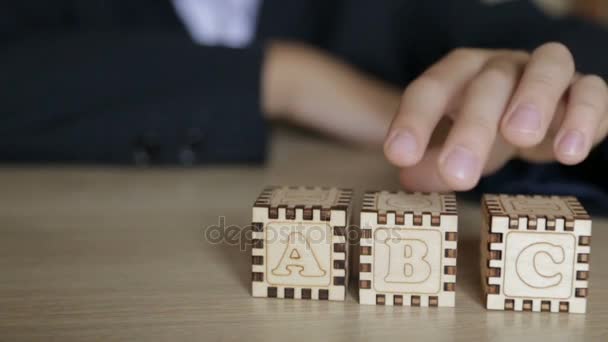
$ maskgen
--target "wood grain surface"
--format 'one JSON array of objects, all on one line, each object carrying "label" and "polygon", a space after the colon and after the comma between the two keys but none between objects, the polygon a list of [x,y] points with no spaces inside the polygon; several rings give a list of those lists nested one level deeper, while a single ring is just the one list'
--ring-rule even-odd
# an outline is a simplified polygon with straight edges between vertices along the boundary
[{"label": "wood grain surface", "polygon": [[[223,243],[210,242],[211,231],[239,232],[250,223],[252,202],[265,184],[326,185],[355,188],[356,203],[365,189],[398,189],[397,172],[386,164],[379,151],[361,151],[282,129],[275,134],[269,163],[265,167],[237,166],[196,169],[148,169],[36,167],[5,167],[0,170],[0,341],[186,341],[222,341],[235,340],[296,341],[415,340],[476,341],[480,340],[557,341],[606,341],[608,333],[608,275],[602,261],[608,259],[608,220],[594,220],[589,311],[587,315],[490,312],[482,308],[479,269],[479,236],[481,221],[479,203],[458,202],[460,214],[457,294],[455,308],[426,308],[359,306],[353,286],[345,303],[251,298],[250,293],[250,256],[232,235]],[[223,217],[225,230],[209,228],[220,224]]]}]

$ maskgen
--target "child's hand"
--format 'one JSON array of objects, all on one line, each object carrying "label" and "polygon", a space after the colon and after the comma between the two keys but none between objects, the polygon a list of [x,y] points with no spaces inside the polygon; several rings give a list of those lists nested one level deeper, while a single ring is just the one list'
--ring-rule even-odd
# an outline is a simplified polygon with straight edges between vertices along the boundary
[{"label": "child's hand", "polygon": [[[481,176],[496,171],[511,159],[517,157],[532,161],[547,161],[556,160],[564,164],[577,164],[585,159],[594,145],[602,141],[608,132],[608,88],[604,80],[597,76],[583,76],[576,73],[574,60],[567,47],[556,43],[549,43],[532,52],[462,49],[453,52],[428,70],[405,90],[400,108],[392,123],[385,145],[385,154],[392,163],[402,168],[401,179],[404,186],[409,189],[423,191],[469,190],[477,184]],[[442,135],[445,118],[452,122],[451,128]],[[441,146],[433,146],[431,136],[441,138]]]}]

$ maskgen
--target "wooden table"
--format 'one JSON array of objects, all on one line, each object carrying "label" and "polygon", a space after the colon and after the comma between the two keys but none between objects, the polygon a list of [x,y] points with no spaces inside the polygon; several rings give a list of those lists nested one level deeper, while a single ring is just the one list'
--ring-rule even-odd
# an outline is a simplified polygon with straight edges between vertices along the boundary
[{"label": "wooden table", "polygon": [[211,244],[205,238],[206,228],[219,224],[220,217],[224,217],[226,226],[248,226],[252,202],[264,184],[292,184],[333,185],[356,188],[359,197],[364,189],[398,189],[396,171],[388,166],[378,151],[364,152],[292,132],[278,131],[272,145],[271,160],[265,168],[240,166],[196,169],[30,168],[0,168],[0,341],[43,340],[69,341],[104,340],[264,340],[268,341],[305,340],[436,340],[458,341],[495,340],[575,340],[606,341],[608,333],[608,268],[601,264],[607,258],[608,220],[594,221],[590,309],[587,315],[488,312],[481,305],[478,252],[480,220],[478,203],[461,203],[457,307],[453,309],[359,306],[354,299],[353,289],[346,303],[261,299],[250,298],[250,256],[237,245]]}]

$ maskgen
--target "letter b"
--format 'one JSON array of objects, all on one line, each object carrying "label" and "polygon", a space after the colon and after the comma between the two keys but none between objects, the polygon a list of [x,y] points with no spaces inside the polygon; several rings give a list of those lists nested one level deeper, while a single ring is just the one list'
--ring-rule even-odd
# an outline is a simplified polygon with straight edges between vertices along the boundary
[{"label": "letter b", "polygon": [[431,274],[431,265],[426,259],[428,252],[428,247],[424,241],[415,239],[389,239],[384,242],[389,248],[389,263],[388,272],[385,278],[385,282],[396,283],[421,283],[427,280]]}]

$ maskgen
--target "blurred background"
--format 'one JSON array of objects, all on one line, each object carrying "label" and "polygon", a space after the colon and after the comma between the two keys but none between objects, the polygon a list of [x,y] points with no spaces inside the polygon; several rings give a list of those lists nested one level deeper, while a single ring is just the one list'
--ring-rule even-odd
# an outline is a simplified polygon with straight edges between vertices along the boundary
[{"label": "blurred background", "polygon": [[[411,14],[406,1],[325,0],[275,1],[259,12],[244,5],[261,3],[257,0],[208,1],[209,8],[196,6],[199,0],[147,1],[56,1],[33,0],[0,4],[0,38],[11,44],[0,56],[0,73],[8,80],[0,90],[5,132],[0,140],[1,161],[106,163],[124,165],[193,165],[234,162],[260,162],[266,157],[267,123],[284,121],[345,142],[380,148],[404,86],[452,48],[465,46],[531,49],[549,40],[561,40],[574,51],[582,73],[604,73],[605,53],[596,48],[604,45],[606,31],[587,22],[577,21],[584,29],[562,20],[549,20],[530,2],[535,1],[554,17],[575,14],[595,22],[608,23],[608,0],[523,0],[420,1],[419,14]],[[303,43],[307,48],[285,44],[271,50],[266,43],[274,40]],[[484,11],[480,3],[505,4],[505,9]],[[238,97],[241,101],[224,101],[227,96]],[[349,125],[342,124],[344,115],[349,115]]]},{"label": "blurred background", "polygon": [[555,14],[561,15],[569,13],[574,13],[606,23],[608,23],[608,0],[536,0],[542,5],[546,7],[549,11]]}]

